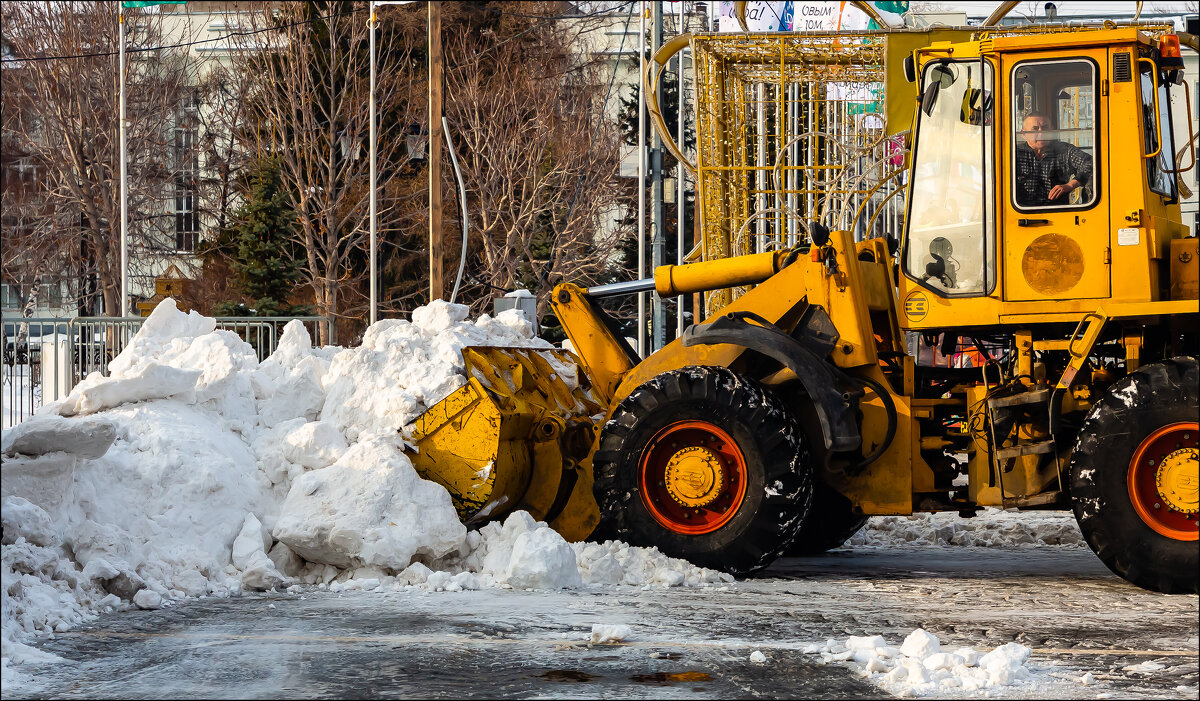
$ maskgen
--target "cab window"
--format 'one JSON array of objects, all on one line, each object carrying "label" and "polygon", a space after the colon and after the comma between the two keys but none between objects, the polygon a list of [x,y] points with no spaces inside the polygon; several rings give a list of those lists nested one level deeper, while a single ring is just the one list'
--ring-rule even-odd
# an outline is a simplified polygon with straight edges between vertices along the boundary
[{"label": "cab window", "polygon": [[903,270],[911,278],[943,295],[982,295],[994,287],[994,204],[992,196],[991,156],[993,120],[992,71],[990,64],[978,60],[942,61],[927,64],[923,74],[921,103],[915,145]]},{"label": "cab window", "polygon": [[[1140,81],[1145,153],[1159,152],[1155,157],[1146,159],[1147,176],[1151,191],[1173,200],[1177,196],[1177,185],[1174,175],[1176,167],[1172,130],[1169,85],[1156,75],[1151,64],[1145,61],[1139,61],[1140,69]],[[1155,99],[1154,93],[1157,88],[1158,113],[1157,118],[1158,127],[1156,130]],[[1160,133],[1162,138],[1161,149],[1159,139]]]},{"label": "cab window", "polygon": [[1096,65],[1087,59],[1021,62],[1014,67],[1012,75],[1012,192],[1015,207],[1020,210],[1083,209],[1095,204],[1098,188],[1095,150],[1096,138]]}]

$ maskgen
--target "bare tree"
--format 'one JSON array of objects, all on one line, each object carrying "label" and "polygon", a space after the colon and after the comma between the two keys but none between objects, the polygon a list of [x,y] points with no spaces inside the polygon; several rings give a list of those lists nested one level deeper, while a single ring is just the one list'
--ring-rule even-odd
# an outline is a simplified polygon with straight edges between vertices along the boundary
[{"label": "bare tree", "polygon": [[[69,3],[33,2],[5,3],[0,7],[6,54],[2,72],[5,144],[25,152],[39,167],[39,186],[45,204],[40,225],[33,228],[34,246],[56,247],[80,261],[83,281],[95,274],[106,314],[119,314],[121,272],[118,137],[117,2],[82,1]],[[164,249],[164,228],[169,217],[164,207],[164,190],[176,180],[178,162],[171,148],[184,96],[196,94],[188,88],[189,65],[186,52],[163,47],[161,15],[134,13],[128,14],[128,155],[131,264],[144,266],[132,274],[151,275],[155,252]]]},{"label": "bare tree", "polygon": [[[544,309],[550,289],[561,280],[589,283],[610,267],[619,237],[601,235],[604,214],[613,211],[618,194],[618,132],[602,111],[608,82],[597,54],[588,51],[585,35],[594,28],[590,23],[526,19],[527,27],[513,32],[522,42],[464,31],[447,38],[447,113],[457,144],[468,197],[470,236],[479,235],[479,261],[471,261],[484,286],[507,289],[532,285]],[[526,3],[520,7],[527,15],[552,14],[563,8],[560,3]]]},{"label": "bare tree", "polygon": [[[281,6],[265,6],[240,20],[254,30],[277,26],[277,30],[242,38],[234,53],[234,70],[245,82],[248,149],[277,155],[298,216],[297,241],[305,256],[304,279],[311,290],[316,313],[344,319],[361,315],[365,300],[362,289],[367,272],[361,258],[369,226],[368,149],[368,16],[365,3],[338,3],[291,3]],[[381,62],[376,92],[380,113],[396,118],[406,108],[395,86],[401,78],[400,65],[418,40],[402,32],[380,32],[377,38]],[[402,140],[379,140],[380,169],[388,169]],[[329,337],[319,339],[323,344],[336,342],[336,325],[330,325]]]}]

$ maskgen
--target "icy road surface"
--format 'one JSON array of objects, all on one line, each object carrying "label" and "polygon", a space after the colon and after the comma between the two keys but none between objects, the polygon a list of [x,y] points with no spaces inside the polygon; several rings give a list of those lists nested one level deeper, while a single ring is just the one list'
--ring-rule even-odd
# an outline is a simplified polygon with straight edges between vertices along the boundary
[{"label": "icy road surface", "polygon": [[[970,645],[983,652],[1012,641],[1032,647],[1028,679],[1012,685],[945,696],[1008,698],[1198,698],[1198,601],[1196,596],[1166,596],[1140,590],[1114,576],[1085,548],[846,548],[823,557],[781,560],[762,577],[724,586],[684,589],[601,587],[551,592],[492,590],[432,593],[420,591],[244,595],[233,599],[187,600],[167,609],[113,614],[37,645],[77,664],[22,668],[37,678],[5,697],[239,698],[294,697],[626,697],[665,698],[788,697],[871,698],[904,692],[904,688],[866,677],[849,662],[822,663],[820,655],[803,653],[804,646],[854,635],[882,635],[894,646],[921,627],[940,638],[943,650]],[[589,645],[593,624],[628,624],[631,634],[620,644]],[[756,650],[766,659],[752,662]]]}]

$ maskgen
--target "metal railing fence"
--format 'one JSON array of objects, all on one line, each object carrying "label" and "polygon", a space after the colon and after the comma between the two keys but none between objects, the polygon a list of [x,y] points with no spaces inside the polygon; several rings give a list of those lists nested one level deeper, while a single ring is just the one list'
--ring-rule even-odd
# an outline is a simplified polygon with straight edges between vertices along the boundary
[{"label": "metal railing fence", "polygon": [[[123,351],[145,322],[146,318],[68,317],[3,318],[4,339],[0,393],[0,420],[6,429],[32,415],[41,405],[67,396],[77,383],[92,372],[107,374],[109,362]],[[254,349],[259,360],[264,360],[274,352],[283,327],[294,319],[306,324],[311,338],[319,338],[320,326],[330,323],[327,317],[305,316],[301,317],[216,317],[216,328],[233,332]]]}]

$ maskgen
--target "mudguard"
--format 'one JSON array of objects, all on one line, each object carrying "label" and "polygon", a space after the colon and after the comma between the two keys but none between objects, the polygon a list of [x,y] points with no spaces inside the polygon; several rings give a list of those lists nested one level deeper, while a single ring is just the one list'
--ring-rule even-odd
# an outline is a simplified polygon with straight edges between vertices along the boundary
[{"label": "mudguard", "polygon": [[762,353],[790,369],[799,379],[813,401],[821,426],[826,448],[834,452],[856,450],[862,445],[855,414],[857,402],[863,391],[844,382],[835,368],[823,359],[837,341],[836,331],[824,310],[815,306],[807,310],[802,325],[802,340],[792,336],[760,316],[746,311],[724,314],[710,322],[689,327],[683,333],[682,346],[689,347],[699,345],[732,344]]}]

